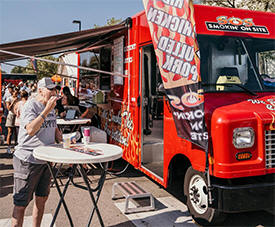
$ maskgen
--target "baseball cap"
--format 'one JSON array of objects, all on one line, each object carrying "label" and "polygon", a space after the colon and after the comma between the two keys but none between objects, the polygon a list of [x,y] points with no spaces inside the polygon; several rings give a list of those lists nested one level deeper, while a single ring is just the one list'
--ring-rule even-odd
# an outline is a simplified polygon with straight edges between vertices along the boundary
[{"label": "baseball cap", "polygon": [[13,88],[13,84],[10,83],[6,86],[9,88]]},{"label": "baseball cap", "polygon": [[40,88],[45,88],[52,89],[56,87],[56,86],[53,82],[50,77],[46,77],[42,78],[42,79],[38,81],[37,87]]}]

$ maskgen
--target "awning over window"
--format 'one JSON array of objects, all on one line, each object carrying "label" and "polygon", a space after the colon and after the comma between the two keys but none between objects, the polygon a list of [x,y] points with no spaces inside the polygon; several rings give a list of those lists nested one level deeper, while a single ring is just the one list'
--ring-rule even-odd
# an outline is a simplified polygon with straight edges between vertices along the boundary
[{"label": "awning over window", "polygon": [[[39,56],[48,55],[65,52],[66,51],[75,51],[94,46],[103,44],[109,40],[113,36],[127,27],[126,21],[118,25],[102,27],[94,29],[85,30],[77,32],[68,33],[45,37],[27,40],[9,43],[3,44],[0,45],[0,50],[9,51],[15,53],[23,54],[30,56]],[[22,59],[22,57],[0,52],[0,63],[2,62]]]}]

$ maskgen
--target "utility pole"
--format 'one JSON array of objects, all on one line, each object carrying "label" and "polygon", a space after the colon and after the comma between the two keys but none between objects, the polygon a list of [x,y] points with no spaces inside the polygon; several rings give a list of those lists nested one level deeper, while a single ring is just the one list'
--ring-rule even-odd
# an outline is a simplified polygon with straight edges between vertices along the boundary
[{"label": "utility pole", "polygon": [[79,31],[81,31],[81,21],[79,20],[73,20],[72,23],[79,24]]}]

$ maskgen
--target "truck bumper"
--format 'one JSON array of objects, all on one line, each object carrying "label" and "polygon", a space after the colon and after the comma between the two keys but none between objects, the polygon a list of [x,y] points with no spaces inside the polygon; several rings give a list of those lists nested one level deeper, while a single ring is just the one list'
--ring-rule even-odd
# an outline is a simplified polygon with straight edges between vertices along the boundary
[{"label": "truck bumper", "polygon": [[273,182],[241,185],[235,186],[228,186],[213,184],[212,198],[214,198],[213,202],[210,206],[221,211],[226,212],[236,212],[249,211],[269,209],[271,208],[273,209],[275,205],[275,179]]}]

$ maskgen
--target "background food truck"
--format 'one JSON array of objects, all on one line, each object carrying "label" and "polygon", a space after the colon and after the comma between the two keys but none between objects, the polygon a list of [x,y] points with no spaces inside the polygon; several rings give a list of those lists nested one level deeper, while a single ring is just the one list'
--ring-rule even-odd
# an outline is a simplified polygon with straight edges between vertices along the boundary
[{"label": "background food truck", "polygon": [[[205,100],[205,120],[209,136],[209,150],[208,157],[211,185],[209,186],[205,175],[206,152],[199,147],[184,139],[178,137],[169,104],[169,98],[165,95],[147,22],[145,12],[139,13],[127,21],[129,27],[126,31],[117,33],[113,40],[93,52],[80,53],[80,63],[85,58],[85,65],[88,61],[95,63],[94,58],[98,58],[98,68],[111,71],[124,73],[128,78],[98,74],[89,75],[98,81],[99,89],[105,90],[106,105],[97,105],[98,114],[101,118],[101,128],[106,131],[109,137],[109,142],[118,144],[124,148],[123,158],[158,183],[169,189],[186,203],[194,219],[200,223],[214,223],[222,220],[225,213],[274,208],[275,136],[275,100],[273,80],[275,76],[275,39],[274,14],[236,9],[195,5],[196,28],[200,50],[202,86]],[[185,100],[174,100],[170,98],[171,105],[180,105]],[[193,119],[196,113],[180,117]]]}]

